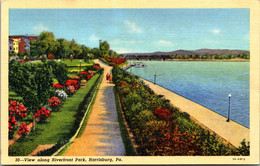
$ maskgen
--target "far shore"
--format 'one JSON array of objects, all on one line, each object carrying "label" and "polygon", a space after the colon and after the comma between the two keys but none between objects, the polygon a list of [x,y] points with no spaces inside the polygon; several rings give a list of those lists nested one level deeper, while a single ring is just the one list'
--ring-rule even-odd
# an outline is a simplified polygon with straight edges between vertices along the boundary
[{"label": "far shore", "polygon": [[128,59],[128,61],[205,61],[220,62],[248,62],[251,60],[249,59],[245,59],[237,58],[235,59],[164,59],[166,60],[160,59],[151,59],[153,60],[145,59],[140,59],[136,60]]}]

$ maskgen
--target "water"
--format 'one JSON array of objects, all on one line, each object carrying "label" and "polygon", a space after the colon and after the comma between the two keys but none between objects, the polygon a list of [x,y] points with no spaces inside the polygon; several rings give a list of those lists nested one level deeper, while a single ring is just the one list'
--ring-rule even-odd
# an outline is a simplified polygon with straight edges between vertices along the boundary
[{"label": "water", "polygon": [[144,61],[142,62],[148,66],[145,68],[130,68],[128,71],[143,78],[153,82],[154,80],[154,75],[156,72],[156,83],[191,100],[196,102],[226,117],[228,114],[228,94],[232,94],[231,101],[231,115],[230,119],[248,128],[249,128],[249,62],[211,62],[209,61],[205,62],[175,61]]}]

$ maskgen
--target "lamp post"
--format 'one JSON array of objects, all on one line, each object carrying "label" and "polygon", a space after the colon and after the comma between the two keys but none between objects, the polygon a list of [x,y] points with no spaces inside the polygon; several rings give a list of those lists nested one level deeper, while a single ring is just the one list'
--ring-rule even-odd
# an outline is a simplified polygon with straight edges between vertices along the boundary
[{"label": "lamp post", "polygon": [[156,84],[156,72],[154,75],[154,84]]},{"label": "lamp post", "polygon": [[90,56],[91,55],[87,54],[88,59],[87,57],[88,61],[89,64],[90,57]]},{"label": "lamp post", "polygon": [[130,73],[132,73],[132,66],[133,68],[131,61],[130,63]]},{"label": "lamp post", "polygon": [[71,63],[73,59],[73,55],[71,53],[70,57]]},{"label": "lamp post", "polygon": [[228,113],[228,117],[227,122],[231,121],[230,120],[230,100],[232,96],[231,94],[228,95],[229,101]]},{"label": "lamp post", "polygon": [[61,60],[59,58],[58,62],[61,63]]},{"label": "lamp post", "polygon": [[81,71],[81,59],[80,61],[80,73]]}]

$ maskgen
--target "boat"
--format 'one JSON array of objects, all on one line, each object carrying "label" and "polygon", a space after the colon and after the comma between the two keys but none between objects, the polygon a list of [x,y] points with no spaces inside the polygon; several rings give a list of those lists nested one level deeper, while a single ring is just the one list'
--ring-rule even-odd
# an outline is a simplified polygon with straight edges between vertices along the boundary
[{"label": "boat", "polygon": [[134,67],[140,68],[143,67],[148,67],[142,62],[136,62],[134,65]]}]

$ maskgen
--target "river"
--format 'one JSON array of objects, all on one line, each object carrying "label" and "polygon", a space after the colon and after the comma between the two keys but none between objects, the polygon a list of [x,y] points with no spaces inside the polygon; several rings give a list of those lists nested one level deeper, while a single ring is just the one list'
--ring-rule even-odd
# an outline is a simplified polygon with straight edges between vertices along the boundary
[{"label": "river", "polygon": [[202,61],[137,61],[142,62],[148,66],[144,68],[135,68],[135,67],[128,69],[128,71],[143,78],[153,82],[156,73],[156,83],[182,96],[208,108],[223,116],[227,117],[229,104],[228,94],[232,95],[230,102],[230,119],[248,128],[249,128],[249,62],[224,62]]}]

